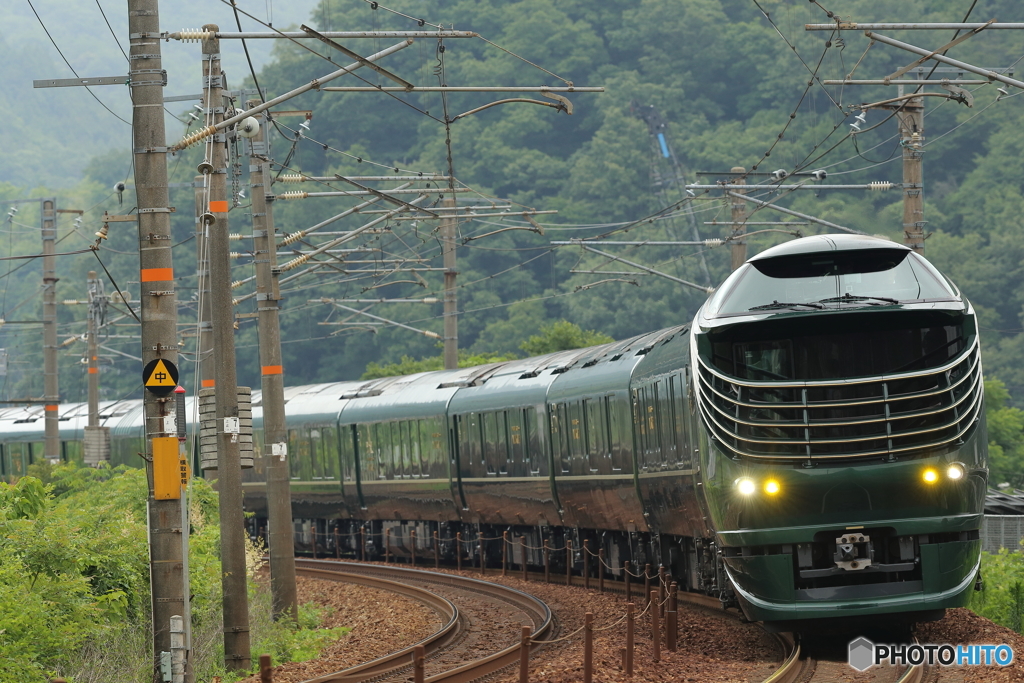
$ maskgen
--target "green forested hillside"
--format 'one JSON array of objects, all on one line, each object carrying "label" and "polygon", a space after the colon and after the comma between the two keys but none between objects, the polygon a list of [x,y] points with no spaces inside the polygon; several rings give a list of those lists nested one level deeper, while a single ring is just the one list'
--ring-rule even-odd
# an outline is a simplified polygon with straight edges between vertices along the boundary
[{"label": "green forested hillside", "polygon": [[[859,32],[805,33],[803,24],[829,21],[819,5],[796,0],[764,0],[774,27],[750,0],[393,0],[388,6],[439,25],[474,30],[546,72],[478,40],[422,40],[381,63],[419,85],[437,85],[441,66],[447,85],[604,85],[603,95],[572,94],[573,116],[528,104],[504,104],[451,124],[452,164],[459,180],[480,192],[558,214],[539,217],[546,234],[513,230],[465,243],[459,250],[460,345],[473,353],[519,353],[522,342],[559,318],[619,338],[689,319],[705,297],[702,293],[657,276],[575,273],[572,270],[633,270],[572,247],[552,249],[550,241],[615,232],[615,240],[692,240],[726,236],[728,228],[704,224],[729,219],[729,206],[711,195],[695,198],[688,209],[633,224],[684,197],[673,168],[653,147],[647,125],[630,104],[655,105],[681,172],[688,183],[697,173],[760,164],[759,171],[827,168],[829,184],[901,180],[896,121],[873,109],[855,142],[848,135],[855,111],[851,105],[895,96],[895,88],[814,85],[805,94],[810,68],[822,79],[842,78],[856,66],[856,77],[880,78],[911,61],[911,55],[877,44],[863,55],[867,42]],[[998,102],[995,85],[978,87],[973,108],[932,97],[925,102],[925,217],[928,222],[927,255],[962,287],[982,315],[986,371],[1006,383],[1008,406],[1024,404],[1020,216],[1024,215],[1022,101],[1013,90]],[[447,171],[443,102],[438,94],[310,92],[285,107],[314,111],[308,140],[300,140],[287,166],[308,174]],[[288,383],[358,378],[368,365],[437,355],[436,341],[392,326],[374,332],[319,325],[340,320],[326,305],[306,302],[321,297],[428,297],[441,290],[439,273],[424,271],[425,288],[412,276],[390,277],[398,283],[367,290],[373,281],[327,284],[323,275],[298,280],[288,289],[282,314]],[[867,232],[901,240],[901,198],[899,192],[793,191],[777,203]],[[130,188],[123,209],[107,188],[124,177],[130,161],[125,144],[93,158],[74,189],[60,191],[62,205],[89,209],[85,227],[61,244],[82,249],[103,210],[125,210],[132,205]],[[728,247],[606,247],[618,255],[701,285],[717,284],[728,274]],[[972,3],[965,0],[853,0],[821,4],[851,20],[960,21]],[[285,16],[279,5],[274,25],[307,23],[324,29],[417,29],[415,22],[358,0],[326,0],[308,16]],[[294,43],[278,42],[271,60],[257,75],[268,95],[277,95],[336,68]],[[1024,32],[990,30],[962,43],[950,55],[989,67],[1013,67],[1024,53]],[[180,300],[189,300],[195,286],[192,192],[187,186],[172,190]],[[30,393],[41,383],[35,331],[0,327],[13,362],[6,394]],[[432,224],[393,223],[375,259],[416,252],[425,267],[440,267],[440,248]],[[136,240],[124,223],[113,230],[101,256],[119,284],[138,300]],[[37,315],[38,264],[2,279],[4,318],[11,320]],[[277,227],[285,233],[323,220],[352,205],[351,199],[276,203]],[[422,329],[441,331],[441,304],[388,304],[372,308],[375,313]],[[105,397],[130,393],[136,387],[138,363],[112,352],[104,373]],[[24,207],[15,223],[0,225],[11,254],[37,251],[34,208]],[[237,334],[240,380],[258,387],[255,325],[243,318]],[[65,258],[58,298],[83,298],[86,271],[97,268],[90,255]],[[67,399],[84,399],[81,344],[68,346],[61,386]],[[979,0],[970,15],[975,20],[1022,18],[1019,3]],[[463,240],[510,225],[526,225],[522,218],[483,219],[459,225]],[[449,117],[501,97],[495,94],[452,94],[446,103]],[[190,183],[199,157],[195,149],[171,159],[173,183]],[[889,32],[892,36],[934,49],[952,38],[952,32]],[[0,200],[45,193],[8,175]],[[772,232],[749,238],[751,253],[790,237]],[[395,43],[387,39],[346,42],[366,54]],[[231,232],[248,231],[245,203],[231,213]],[[136,356],[138,340],[109,339],[108,346]],[[274,157],[283,162],[292,143],[279,137],[274,141]],[[84,307],[66,307],[61,320],[82,320]],[[248,259],[239,259],[237,279],[253,273]],[[15,102],[1,104],[26,119],[33,115]],[[53,164],[69,163],[70,151],[55,152]],[[360,72],[372,84],[391,84],[370,72]],[[784,220],[766,210],[753,220]],[[134,327],[115,328],[123,336],[136,334]],[[819,232],[817,225],[800,226],[804,234]],[[335,231],[361,223],[338,222]],[[167,53],[186,48],[172,42]]]}]

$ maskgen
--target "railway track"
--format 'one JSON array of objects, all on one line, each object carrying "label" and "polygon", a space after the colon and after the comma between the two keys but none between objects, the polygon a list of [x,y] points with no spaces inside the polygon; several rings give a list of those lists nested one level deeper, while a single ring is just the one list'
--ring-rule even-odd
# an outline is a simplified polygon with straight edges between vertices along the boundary
[{"label": "railway track", "polygon": [[[531,623],[530,649],[537,649],[552,636],[555,626],[551,610],[538,599],[520,591],[472,578],[413,569],[333,561],[296,559],[296,569],[301,576],[353,583],[395,592],[421,602],[437,612],[445,623],[438,631],[422,641],[370,662],[312,679],[306,683],[345,683],[407,681],[412,678],[412,657],[417,645],[424,648],[426,680],[432,683],[469,683],[518,662],[522,652],[519,629],[502,643],[499,633],[487,639],[488,643],[499,642],[497,651],[492,645],[487,653],[478,657],[482,633],[474,630],[472,616],[456,605],[468,602],[489,604],[489,608],[509,612],[509,619]],[[447,593],[454,597],[446,597],[438,593]]]},{"label": "railway track", "polygon": [[[531,595],[502,585],[475,578],[393,566],[324,560],[297,559],[297,569],[302,576],[359,584],[401,594],[425,604],[441,616],[444,625],[428,638],[381,658],[340,671],[311,679],[305,683],[356,683],[412,680],[412,660],[415,647],[421,645],[425,651],[427,683],[469,683],[517,663],[522,652],[517,634],[489,634],[488,642],[499,642],[487,654],[477,657],[467,653],[467,640],[473,629],[472,618],[457,607],[467,599],[485,600],[503,610],[512,610],[518,620],[532,624],[531,652],[554,637],[555,621],[548,606]],[[852,670],[845,660],[845,644],[841,656],[835,645],[806,647],[791,633],[773,634],[784,659],[762,683],[822,683],[840,680],[852,680],[876,683],[928,683],[935,678],[926,666],[896,667],[876,667],[860,674]],[[679,593],[678,600],[692,606],[738,620],[739,614],[722,610],[719,599],[699,594]],[[604,585],[607,592],[624,592],[621,584],[609,583]],[[574,576],[573,584],[582,586],[582,580]],[[500,643],[503,635],[511,636]]]}]

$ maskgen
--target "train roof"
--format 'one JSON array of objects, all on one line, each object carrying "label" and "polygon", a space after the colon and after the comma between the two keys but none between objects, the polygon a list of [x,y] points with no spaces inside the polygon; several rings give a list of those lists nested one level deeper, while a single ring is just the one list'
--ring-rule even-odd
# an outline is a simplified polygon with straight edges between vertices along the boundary
[{"label": "train roof", "polygon": [[785,256],[819,252],[882,249],[901,251],[910,251],[909,247],[883,238],[865,235],[839,234],[827,234],[810,236],[781,243],[749,258],[748,262],[770,259]]}]

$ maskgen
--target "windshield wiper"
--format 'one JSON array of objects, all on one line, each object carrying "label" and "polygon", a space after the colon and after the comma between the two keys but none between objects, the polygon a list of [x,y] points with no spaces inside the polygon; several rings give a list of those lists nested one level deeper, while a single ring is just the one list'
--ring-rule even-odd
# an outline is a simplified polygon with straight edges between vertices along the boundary
[{"label": "windshield wiper", "polygon": [[880,301],[892,304],[900,304],[901,302],[896,299],[887,297],[864,295],[852,295],[847,293],[842,296],[823,299],[818,303],[840,303],[864,301]]},{"label": "windshield wiper", "polygon": [[800,307],[806,307],[816,309],[823,309],[824,307],[821,303],[809,302],[801,302],[797,303],[781,302],[776,300],[771,303],[752,307],[748,311],[767,310]]}]

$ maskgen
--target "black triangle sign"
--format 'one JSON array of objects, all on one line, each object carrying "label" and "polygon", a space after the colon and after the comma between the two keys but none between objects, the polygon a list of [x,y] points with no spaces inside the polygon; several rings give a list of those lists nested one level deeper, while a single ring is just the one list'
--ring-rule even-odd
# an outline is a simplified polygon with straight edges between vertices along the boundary
[{"label": "black triangle sign", "polygon": [[143,373],[143,379],[144,385],[148,391],[157,396],[165,396],[173,392],[177,385],[179,375],[177,367],[167,359],[154,359],[145,366]]}]

